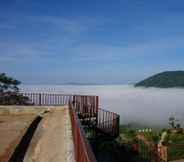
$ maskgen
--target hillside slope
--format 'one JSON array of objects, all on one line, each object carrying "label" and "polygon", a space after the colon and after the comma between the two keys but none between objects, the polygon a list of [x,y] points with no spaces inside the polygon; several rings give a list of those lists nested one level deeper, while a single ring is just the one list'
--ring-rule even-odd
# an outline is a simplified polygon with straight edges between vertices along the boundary
[{"label": "hillside slope", "polygon": [[143,86],[144,87],[154,87],[165,88],[180,87],[184,87],[184,71],[168,71],[160,73],[159,73],[148,78],[135,84],[135,87]]}]

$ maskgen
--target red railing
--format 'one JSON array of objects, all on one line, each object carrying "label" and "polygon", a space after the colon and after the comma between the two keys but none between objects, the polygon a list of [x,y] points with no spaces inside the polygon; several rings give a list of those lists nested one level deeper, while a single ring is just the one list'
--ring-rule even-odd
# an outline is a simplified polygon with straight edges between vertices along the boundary
[{"label": "red railing", "polygon": [[36,93],[23,93],[23,95],[28,97],[29,99],[29,103],[35,105],[55,106],[64,105],[68,105],[70,101],[71,101],[74,106],[75,110],[75,111],[79,117],[83,125],[84,124],[89,124],[95,127],[102,133],[109,135],[113,137],[117,137],[119,134],[119,115],[115,113],[102,109],[97,108],[99,105],[99,101],[98,96],[80,95],[59,94]]},{"label": "red railing", "polygon": [[98,123],[97,127],[98,129],[106,134],[110,135],[112,137],[117,137],[119,134],[119,124],[120,116],[117,114],[113,112],[108,111],[103,109],[98,109]]},{"label": "red railing", "polygon": [[95,115],[93,114],[98,114],[98,109],[99,101],[98,96],[89,96],[77,95],[73,95],[73,103],[75,106],[75,111],[79,114],[85,114],[91,116]]},{"label": "red railing", "polygon": [[76,162],[96,162],[96,159],[93,152],[92,151],[89,143],[85,135],[84,131],[82,127],[79,119],[75,111],[75,106],[74,108],[72,104],[69,105],[70,109],[71,119],[73,136],[74,142],[75,152],[75,156]]},{"label": "red railing", "polygon": [[86,126],[94,130],[94,134],[96,135],[101,134],[115,138],[119,135],[119,116],[118,114],[101,109],[99,109],[99,101],[98,96],[70,95],[60,94],[56,94],[34,93],[23,93],[23,95],[28,97],[29,101],[30,104],[37,105],[52,106],[69,105],[71,119],[75,149],[75,157],[77,162],[96,162],[96,160],[84,132],[82,125],[86,127]]},{"label": "red railing", "polygon": [[25,96],[29,98],[29,103],[35,105],[52,106],[66,105],[70,102],[69,101],[73,99],[73,95],[63,94],[56,94],[40,93],[21,93]]}]

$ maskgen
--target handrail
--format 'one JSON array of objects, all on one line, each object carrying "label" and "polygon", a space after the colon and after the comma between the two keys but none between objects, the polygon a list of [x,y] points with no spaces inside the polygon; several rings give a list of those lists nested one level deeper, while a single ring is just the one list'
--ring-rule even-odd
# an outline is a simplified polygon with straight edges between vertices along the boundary
[{"label": "handrail", "polygon": [[89,126],[93,126],[91,127],[94,128],[95,134],[95,138],[98,133],[111,137],[116,138],[119,134],[119,124],[120,116],[117,114],[106,110],[100,109],[99,108],[99,101],[98,96],[80,95],[59,94],[37,93],[22,93],[22,95],[28,97],[30,104],[36,105],[51,106],[69,105],[72,127],[74,141],[75,149],[75,157],[77,162],[96,162],[96,160],[88,141],[86,137],[85,136],[84,130],[81,125],[85,123]]},{"label": "handrail", "polygon": [[99,108],[98,111],[98,123],[97,128],[104,132],[104,133],[108,134],[112,137],[117,137],[119,134],[119,124],[120,116],[117,114],[113,112],[112,112]]},{"label": "handrail", "polygon": [[29,101],[29,103],[34,105],[51,106],[55,106],[66,105],[68,104],[71,99],[72,101],[73,95],[63,94],[57,94],[41,93],[21,93],[23,96],[28,97]]},{"label": "handrail", "polygon": [[94,127],[95,127],[102,132],[102,133],[107,134],[113,137],[117,137],[119,134],[119,115],[113,112],[99,108],[99,101],[98,96],[81,95],[63,94],[58,94],[40,93],[22,93],[23,95],[28,97],[29,99],[30,104],[39,105],[49,106],[53,106],[68,105],[71,100],[75,106],[75,110],[78,115],[83,118],[87,118],[91,119],[95,117],[96,118],[95,122],[94,122],[90,124],[95,124]]},{"label": "handrail", "polygon": [[96,104],[95,107],[98,107],[98,96],[83,95],[75,94],[69,94],[51,93],[37,93],[32,92],[34,93],[19,93],[26,97],[28,97],[30,104],[38,105],[53,106],[57,106],[69,104],[69,101],[74,101],[74,100],[80,103],[81,104],[85,104],[90,101],[91,104],[93,99],[94,100],[93,103]]},{"label": "handrail", "polygon": [[71,119],[73,136],[74,142],[75,152],[75,156],[76,162],[97,162],[94,154],[91,149],[90,145],[85,135],[84,131],[82,127],[79,119],[75,111],[75,108],[74,108],[71,103],[69,107],[70,109]]}]

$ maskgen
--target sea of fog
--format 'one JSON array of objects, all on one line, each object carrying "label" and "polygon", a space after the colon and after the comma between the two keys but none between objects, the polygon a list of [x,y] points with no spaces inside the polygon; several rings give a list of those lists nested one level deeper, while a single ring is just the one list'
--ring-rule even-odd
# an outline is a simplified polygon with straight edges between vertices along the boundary
[{"label": "sea of fog", "polygon": [[100,98],[100,106],[105,109],[118,113],[121,117],[121,124],[137,123],[137,124],[155,127],[159,126],[160,127],[168,125],[168,117],[173,116],[180,120],[180,122],[184,127],[184,89],[177,89],[173,88],[169,89],[153,88],[136,88],[131,85],[91,85],[87,86],[87,85],[83,86],[73,85],[21,85],[21,91],[28,92],[45,92],[54,93],[75,94],[79,94],[98,95]]}]

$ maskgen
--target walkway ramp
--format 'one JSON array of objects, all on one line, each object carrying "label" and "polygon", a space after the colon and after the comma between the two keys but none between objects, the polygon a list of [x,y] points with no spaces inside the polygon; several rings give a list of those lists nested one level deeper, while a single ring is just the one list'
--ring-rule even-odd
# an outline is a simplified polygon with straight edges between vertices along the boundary
[{"label": "walkway ramp", "polygon": [[75,160],[74,144],[73,143],[72,129],[69,111],[68,106],[7,106],[0,106],[0,162],[62,162],[74,162]]}]

